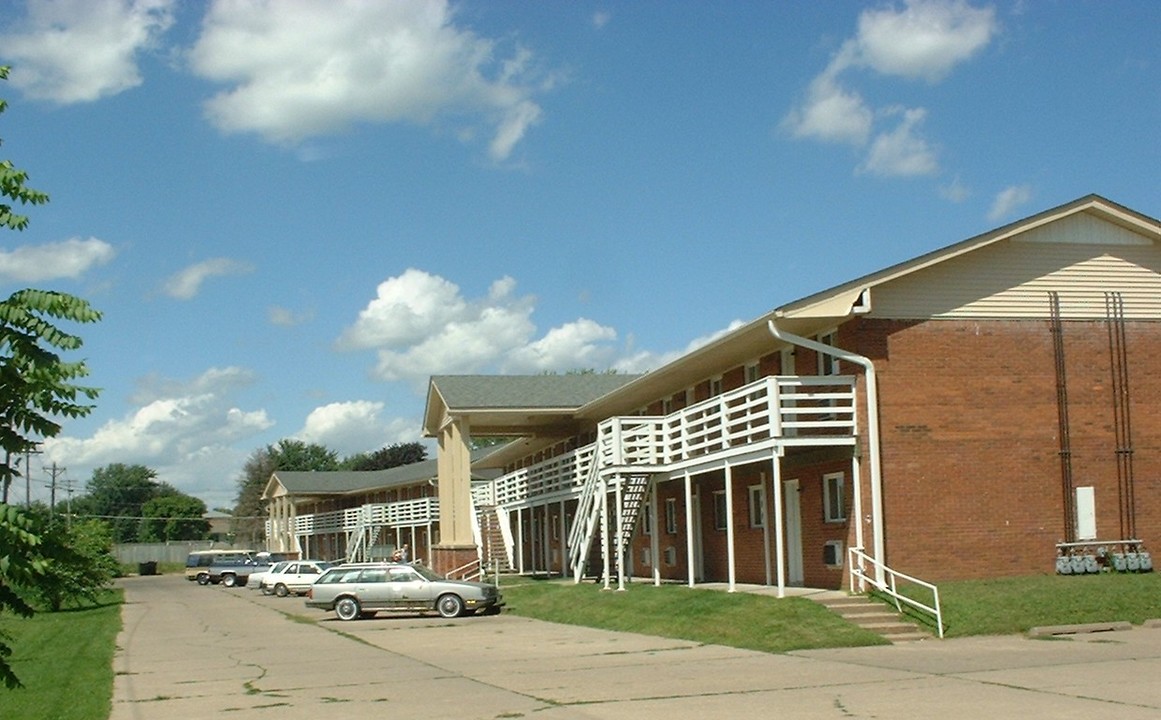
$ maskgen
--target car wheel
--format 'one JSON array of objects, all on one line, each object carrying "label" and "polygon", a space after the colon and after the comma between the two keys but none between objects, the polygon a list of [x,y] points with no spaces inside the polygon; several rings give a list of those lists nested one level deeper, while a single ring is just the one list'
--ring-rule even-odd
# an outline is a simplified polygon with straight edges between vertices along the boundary
[{"label": "car wheel", "polygon": [[208,573],[199,573],[196,577],[196,582],[200,585],[205,586],[210,583],[210,578]]},{"label": "car wheel", "polygon": [[436,608],[442,618],[452,618],[457,617],[463,613],[464,607],[463,602],[459,596],[450,593],[441,596],[437,601]]},{"label": "car wheel", "polygon": [[272,594],[272,589],[262,583],[259,588],[262,594],[267,596]]},{"label": "car wheel", "polygon": [[351,597],[343,597],[338,600],[335,605],[335,614],[340,620],[349,621],[357,619],[361,617],[361,609],[357,600]]},{"label": "car wheel", "polygon": [[235,575],[231,574],[224,574],[221,579],[222,584],[227,587],[235,587],[237,584],[237,579]]},{"label": "car wheel", "polygon": [[275,586],[274,593],[279,597],[285,597],[289,594],[289,590],[285,584],[280,583]]}]

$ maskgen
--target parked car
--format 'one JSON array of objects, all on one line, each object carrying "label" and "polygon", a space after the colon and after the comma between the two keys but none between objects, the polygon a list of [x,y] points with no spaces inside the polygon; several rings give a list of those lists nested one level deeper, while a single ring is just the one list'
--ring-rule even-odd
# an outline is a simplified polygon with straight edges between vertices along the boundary
[{"label": "parked car", "polygon": [[253,589],[261,589],[261,582],[268,574],[280,572],[292,563],[290,561],[280,561],[271,566],[266,570],[251,573],[247,582],[247,587]]},{"label": "parked car", "polygon": [[[305,594],[310,586],[329,568],[336,563],[318,560],[303,560],[277,564],[260,577],[257,581],[263,594],[273,594],[279,597],[285,597],[290,594],[301,595]],[[251,576],[251,583],[255,582],[254,576]]]},{"label": "parked car", "polygon": [[251,574],[266,571],[272,566],[268,563],[260,563],[250,559],[231,560],[218,562],[207,567],[199,568],[195,578],[199,585],[221,584],[227,587],[245,586]]},{"label": "parked car", "polygon": [[479,612],[490,614],[498,613],[504,604],[499,589],[491,584],[446,579],[422,565],[380,562],[341,565],[328,569],[307,591],[306,607],[334,611],[339,619],[346,621],[372,617],[379,611],[437,612],[447,618]]},{"label": "parked car", "polygon": [[255,551],[247,549],[216,549],[190,552],[187,557],[185,574],[188,581],[197,581],[203,585],[207,583],[202,581],[204,575],[208,582],[209,568],[217,564],[234,563],[255,560]]}]

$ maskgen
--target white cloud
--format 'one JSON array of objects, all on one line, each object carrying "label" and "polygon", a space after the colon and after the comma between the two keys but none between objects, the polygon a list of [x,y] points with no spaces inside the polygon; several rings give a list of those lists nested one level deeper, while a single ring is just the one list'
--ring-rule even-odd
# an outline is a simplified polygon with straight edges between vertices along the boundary
[{"label": "white cloud", "polygon": [[484,371],[522,373],[550,370],[563,371],[583,368],[604,369],[616,362],[613,344],[616,331],[584,318],[548,330],[540,339],[531,318],[535,305],[534,297],[515,295],[516,281],[507,276],[494,282],[485,297],[474,300],[463,297],[460,288],[446,279],[412,268],[402,274],[379,284],[376,296],[338,340],[338,348],[347,350],[376,349],[378,357],[375,374],[380,380],[423,382],[432,374],[469,373]]},{"label": "white cloud", "polygon": [[[206,102],[206,115],[223,132],[254,132],[272,143],[295,144],[311,137],[336,133],[362,122],[407,122],[427,126],[443,120],[483,126],[493,136],[488,149],[494,160],[505,160],[542,113],[532,97],[543,88],[535,85],[528,52],[518,48],[507,61],[499,58],[498,43],[456,26],[449,4],[440,0],[401,0],[385,2],[281,0],[277,3],[255,3],[238,0],[216,0],[205,15],[200,36],[189,53],[191,67],[199,76],[231,87]],[[456,135],[470,138],[474,133],[460,129]]]},{"label": "white cloud", "polygon": [[598,29],[602,29],[611,21],[612,17],[611,13],[607,11],[598,11],[593,14],[592,21],[594,28]]},{"label": "white cloud", "polygon": [[958,176],[957,176],[948,184],[939,188],[940,196],[954,203],[961,203],[967,200],[971,193],[970,188],[964,184]]},{"label": "white cloud", "polygon": [[173,275],[165,283],[163,289],[166,294],[176,299],[187,300],[196,296],[200,290],[203,283],[213,277],[241,274],[252,271],[252,267],[245,263],[226,258],[214,258],[190,266]]},{"label": "white cloud", "polygon": [[86,239],[72,238],[64,241],[36,246],[23,246],[10,251],[0,250],[0,278],[21,282],[38,282],[62,278],[78,278],[93,267],[108,263],[117,254],[111,244],[91,237]]},{"label": "white cloud", "polygon": [[385,403],[367,401],[333,402],[317,408],[309,414],[303,428],[292,437],[310,443],[318,443],[338,452],[340,456],[373,451],[393,443],[414,441],[419,434],[418,418],[384,421],[381,416]]},{"label": "white cloud", "polygon": [[309,312],[303,312],[297,313],[290,309],[281,306],[273,305],[268,308],[267,315],[269,322],[274,325],[285,327],[292,327],[297,326],[309,321],[313,318],[313,313]]},{"label": "white cloud", "polygon": [[998,28],[993,7],[976,8],[961,0],[909,0],[902,11],[892,8],[864,10],[859,19],[855,53],[852,62],[870,67],[881,74],[924,79],[935,82],[945,77],[956,65],[969,59],[989,43]]},{"label": "white cloud", "polygon": [[870,147],[863,163],[859,166],[858,171],[884,177],[930,175],[938,172],[938,161],[934,151],[927,142],[917,134],[917,126],[921,124],[927,115],[924,109],[892,110],[892,114],[902,114],[902,118],[894,131],[882,133],[875,138]]},{"label": "white cloud", "polygon": [[95,468],[112,463],[142,464],[158,471],[158,479],[204,499],[212,506],[233,505],[233,476],[244,460],[243,454],[231,447],[236,442],[255,436],[274,425],[264,410],[245,411],[235,405],[232,398],[235,393],[253,382],[253,375],[241,368],[212,368],[190,382],[154,378],[148,379],[133,399],[136,408],[119,420],[108,421],[87,438],[63,436],[46,440],[43,445],[45,461],[67,466],[73,478],[87,477]]},{"label": "white cloud", "polygon": [[609,343],[616,340],[616,330],[584,318],[550,330],[544,337],[512,351],[504,363],[505,370],[516,373],[532,373],[551,370],[592,370],[602,371],[610,368],[615,350]]},{"label": "white cloud", "polygon": [[783,119],[782,126],[798,138],[811,138],[823,141],[850,142],[860,146],[866,142],[872,127],[873,113],[858,93],[848,91],[839,86],[833,73],[825,72],[812,81],[806,102],[801,108],[795,108]]},{"label": "white cloud", "polygon": [[173,23],[174,0],[28,0],[28,16],[11,32],[0,35],[0,50],[6,62],[12,64],[11,82],[30,97],[65,104],[92,101],[117,94],[142,83],[136,61],[139,53],[152,48]]},{"label": "white cloud", "polygon": [[1031,186],[1025,185],[1007,187],[997,195],[987,216],[990,221],[997,222],[1009,216],[1016,208],[1029,202],[1032,198]]},{"label": "white cloud", "polygon": [[[780,126],[796,138],[847,142],[863,147],[872,138],[875,113],[858,92],[839,82],[854,69],[868,69],[880,75],[938,82],[985,47],[998,30],[993,7],[976,8],[961,0],[908,0],[901,9],[896,6],[864,10],[859,17],[857,35],[843,43],[824,70],[812,80],[803,103],[790,109]],[[902,122],[892,131],[876,134],[858,171],[883,176],[929,175],[938,172],[938,161],[932,147],[915,133],[927,112],[924,108],[914,108],[904,113]],[[878,116],[896,114],[889,110]]]}]

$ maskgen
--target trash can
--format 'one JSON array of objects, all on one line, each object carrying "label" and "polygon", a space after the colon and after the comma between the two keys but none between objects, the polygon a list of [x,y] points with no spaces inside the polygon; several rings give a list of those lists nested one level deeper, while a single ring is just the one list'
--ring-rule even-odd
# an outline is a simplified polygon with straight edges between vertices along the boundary
[{"label": "trash can", "polygon": [[139,563],[139,575],[144,576],[152,576],[157,574],[157,561],[148,561]]}]

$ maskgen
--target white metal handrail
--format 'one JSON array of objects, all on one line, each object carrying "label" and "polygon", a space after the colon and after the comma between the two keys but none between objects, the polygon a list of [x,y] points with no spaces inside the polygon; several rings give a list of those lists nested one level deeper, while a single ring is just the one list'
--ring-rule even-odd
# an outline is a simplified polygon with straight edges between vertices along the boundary
[{"label": "white metal handrail", "polygon": [[[901,613],[903,603],[934,616],[939,638],[944,638],[944,629],[938,589],[935,585],[906,574],[894,570],[884,564],[877,563],[875,559],[865,553],[861,547],[852,547],[848,550],[850,573],[850,589],[853,594],[862,590],[856,590],[856,577],[862,586],[863,581],[869,583],[881,592],[893,598],[897,610]],[[930,606],[898,592],[897,580],[903,580],[929,589],[934,597]],[[878,583],[874,578],[877,573],[868,573],[867,565],[882,568],[884,581]]]}]

